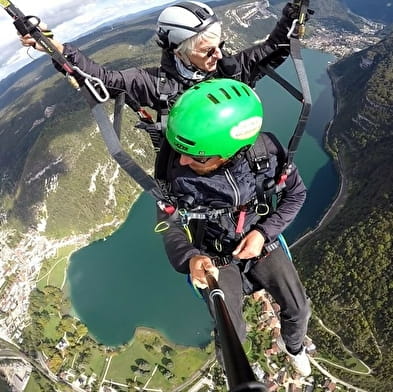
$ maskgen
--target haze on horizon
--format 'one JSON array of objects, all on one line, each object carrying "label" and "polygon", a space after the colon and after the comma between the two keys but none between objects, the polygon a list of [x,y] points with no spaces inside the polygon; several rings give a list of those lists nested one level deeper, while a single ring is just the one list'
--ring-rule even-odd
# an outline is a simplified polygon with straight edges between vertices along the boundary
[{"label": "haze on horizon", "polygon": [[[103,24],[124,16],[135,13],[172,2],[171,0],[117,0],[116,2],[109,0],[88,0],[81,2],[78,0],[58,0],[55,2],[48,2],[44,0],[37,0],[33,2],[29,0],[15,0],[14,5],[20,9],[25,15],[33,15],[37,16],[51,28],[55,35],[56,39],[62,42],[71,41]],[[0,42],[0,80],[15,72],[33,60],[27,53],[27,48],[22,47],[19,42],[13,22],[10,16],[1,8],[0,11],[0,31],[2,31],[2,38]],[[33,50],[28,51],[32,57],[38,58],[41,54]]]},{"label": "haze on horizon", "polygon": [[[173,0],[119,0],[115,2],[111,0],[87,0],[83,2],[76,0],[58,0],[54,3],[41,0],[32,1],[28,0],[12,0],[16,6],[26,15],[36,15],[51,28],[59,42],[69,42],[93,30],[101,25],[125,16],[174,2]],[[0,9],[0,28],[2,32],[2,38],[0,42],[0,81],[29,63],[43,54],[32,50],[28,52],[34,59],[27,54],[27,49],[20,45],[17,34],[10,17],[4,10]],[[389,0],[340,0],[354,12],[377,21],[388,23],[393,23],[393,3]],[[208,3],[215,0],[201,0]],[[375,1],[379,3],[376,7]],[[312,0],[311,4],[316,1]]]}]

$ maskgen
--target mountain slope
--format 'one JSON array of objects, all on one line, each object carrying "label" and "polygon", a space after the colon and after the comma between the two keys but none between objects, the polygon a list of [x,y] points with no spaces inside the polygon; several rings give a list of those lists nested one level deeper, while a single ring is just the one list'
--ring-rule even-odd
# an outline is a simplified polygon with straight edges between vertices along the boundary
[{"label": "mountain slope", "polygon": [[[378,44],[341,61],[331,67],[330,72],[337,96],[338,112],[329,136],[329,144],[333,154],[338,155],[344,181],[345,198],[341,200],[342,207],[337,215],[321,230],[307,239],[296,248],[296,256],[303,274],[306,278],[306,284],[317,314],[350,345],[353,349],[373,370],[373,376],[359,377],[332,370],[337,375],[371,391],[389,390],[393,389],[393,356],[390,347],[393,336],[393,285],[390,278],[393,272],[393,249],[392,245],[393,219],[392,195],[393,175],[391,168],[391,152],[393,148],[393,135],[391,125],[393,121],[393,71],[392,60],[393,34]],[[323,338],[319,338],[318,343],[320,349],[329,351]]]}]

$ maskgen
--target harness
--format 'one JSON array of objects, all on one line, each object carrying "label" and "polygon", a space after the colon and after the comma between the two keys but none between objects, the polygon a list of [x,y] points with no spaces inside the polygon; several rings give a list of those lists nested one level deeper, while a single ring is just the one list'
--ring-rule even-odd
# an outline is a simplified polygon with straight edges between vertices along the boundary
[{"label": "harness", "polygon": [[170,97],[177,97],[179,90],[179,84],[175,79],[172,87],[168,82],[167,74],[163,70],[161,66],[158,73],[157,87],[156,87],[159,98],[159,109],[157,112],[157,121],[154,121],[151,115],[146,112],[143,108],[138,108],[136,111],[140,120],[135,127],[145,130],[150,136],[153,146],[155,152],[158,153],[160,150],[167,126],[167,122],[170,106]]},{"label": "harness", "polygon": [[[161,184],[166,183],[167,192],[169,199],[176,200],[177,204],[176,214],[168,215],[166,220],[158,223],[155,229],[156,233],[166,231],[171,225],[177,225],[182,227],[188,238],[189,242],[199,249],[214,254],[217,265],[227,265],[232,258],[228,257],[233,249],[233,241],[229,244],[226,238],[228,232],[222,224],[222,219],[226,217],[234,220],[235,225],[236,241],[242,237],[246,213],[252,210],[261,217],[270,215],[274,210],[273,199],[276,195],[278,201],[286,181],[278,183],[278,177],[285,162],[286,153],[282,146],[273,134],[265,132],[260,134],[255,144],[245,153],[245,157],[255,177],[255,189],[256,197],[245,205],[220,208],[215,208],[207,206],[195,205],[193,198],[187,195],[178,200],[171,193],[167,179],[167,175],[170,171],[177,156],[172,149],[172,154],[167,154],[165,150],[165,142],[159,155],[158,160],[162,166],[159,172]],[[205,235],[208,222],[214,222],[221,228],[217,233],[213,242],[207,241]],[[269,138],[277,148],[277,160],[270,155],[265,144],[265,138]],[[278,247],[278,243],[267,244],[264,250],[265,255]],[[233,218],[237,215],[237,220]]]}]

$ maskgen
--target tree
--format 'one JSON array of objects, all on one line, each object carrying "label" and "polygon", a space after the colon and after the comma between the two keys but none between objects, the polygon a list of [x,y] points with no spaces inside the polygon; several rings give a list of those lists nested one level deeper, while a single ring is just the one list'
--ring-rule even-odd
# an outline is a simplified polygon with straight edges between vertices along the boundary
[{"label": "tree", "polygon": [[171,347],[167,345],[163,345],[161,349],[161,352],[167,357],[171,357],[169,356],[173,355],[174,351]]}]

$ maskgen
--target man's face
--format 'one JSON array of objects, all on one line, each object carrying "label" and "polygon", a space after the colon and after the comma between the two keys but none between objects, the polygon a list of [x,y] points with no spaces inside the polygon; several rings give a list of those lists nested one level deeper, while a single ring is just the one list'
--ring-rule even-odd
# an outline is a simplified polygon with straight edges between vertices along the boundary
[{"label": "man's face", "polygon": [[213,157],[209,159],[203,163],[197,161],[192,157],[187,155],[181,154],[179,161],[181,166],[188,166],[195,172],[200,175],[205,175],[217,169],[224,164],[227,160],[220,157]]},{"label": "man's face", "polygon": [[208,72],[212,72],[216,70],[217,65],[217,61],[222,58],[222,53],[219,47],[220,41],[220,37],[212,38],[211,39],[203,40],[196,46],[192,52],[188,57],[191,63],[196,67],[203,71]]}]

